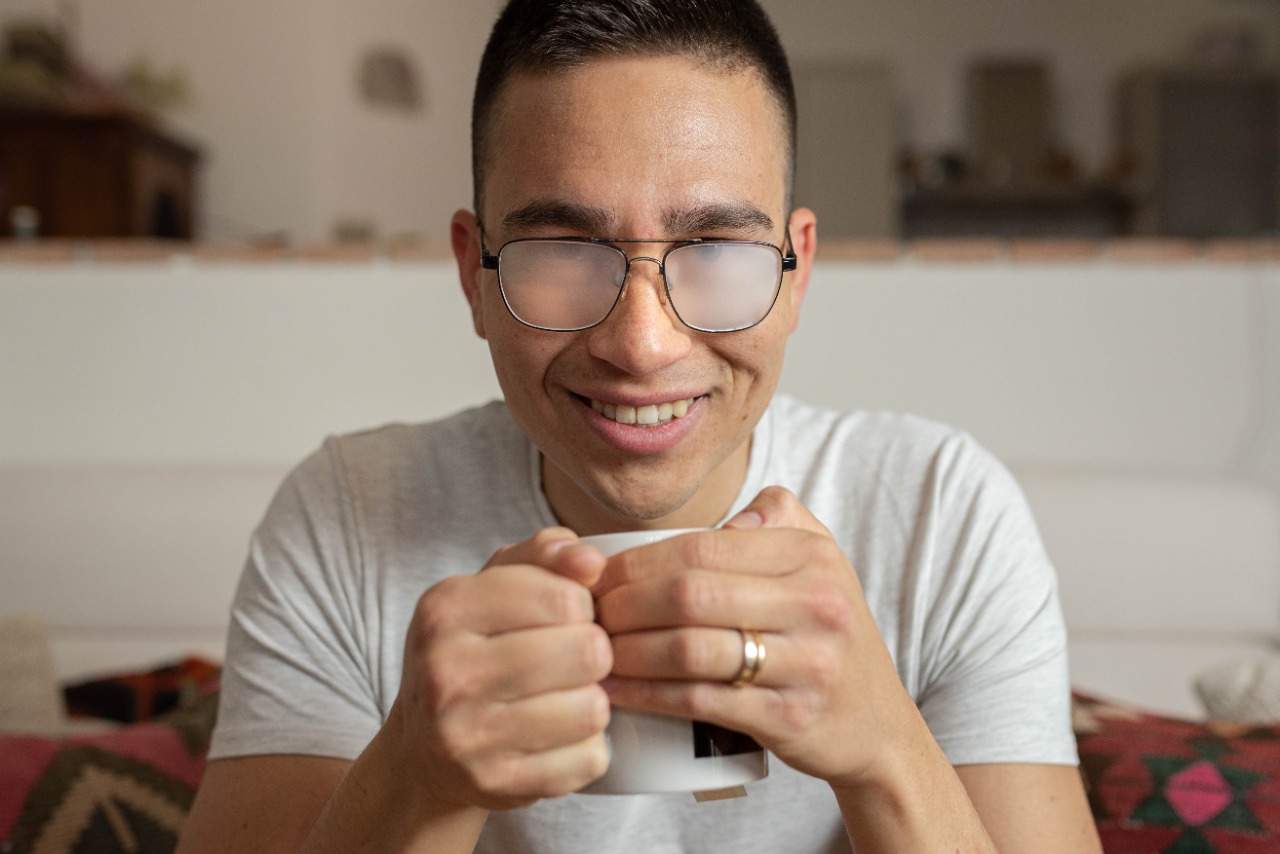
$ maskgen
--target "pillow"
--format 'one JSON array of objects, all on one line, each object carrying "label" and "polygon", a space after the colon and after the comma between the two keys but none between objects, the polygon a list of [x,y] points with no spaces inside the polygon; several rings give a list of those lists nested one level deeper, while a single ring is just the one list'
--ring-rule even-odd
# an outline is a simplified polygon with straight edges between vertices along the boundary
[{"label": "pillow", "polygon": [[1077,692],[1073,695],[1073,720],[1086,790],[1106,854],[1257,854],[1280,851],[1280,726],[1254,726],[1221,722],[1196,722],[1153,714]]},{"label": "pillow", "polygon": [[1196,690],[1209,716],[1217,719],[1258,723],[1280,723],[1280,654],[1240,662],[1206,671],[1195,679]]},{"label": "pillow", "polygon": [[81,682],[68,686],[63,691],[67,712],[71,717],[105,719],[126,723],[141,722],[186,705],[217,687],[220,669],[217,664],[199,657],[189,657],[144,672],[122,673]]},{"label": "pillow", "polygon": [[43,624],[38,618],[30,616],[15,616],[0,621],[0,732],[51,733],[57,731],[62,722],[62,702],[57,690],[47,635]]},{"label": "pillow", "polygon": [[0,851],[66,854],[171,854],[205,768],[208,744],[216,713],[218,694],[210,693],[178,712],[144,723],[124,726],[96,735],[61,739],[33,736],[0,736]]}]

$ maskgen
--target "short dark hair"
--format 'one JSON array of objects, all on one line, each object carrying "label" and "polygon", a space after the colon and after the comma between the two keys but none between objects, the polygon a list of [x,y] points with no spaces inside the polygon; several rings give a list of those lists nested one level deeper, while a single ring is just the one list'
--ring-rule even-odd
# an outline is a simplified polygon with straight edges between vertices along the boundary
[{"label": "short dark hair", "polygon": [[788,204],[793,185],[796,125],[796,98],[787,59],[772,23],[755,0],[510,0],[495,23],[481,60],[472,107],[472,158],[474,205],[480,216],[485,157],[492,112],[506,80],[516,72],[570,70],[603,56],[687,56],[716,68],[730,71],[744,66],[758,72],[778,105],[786,143]]}]

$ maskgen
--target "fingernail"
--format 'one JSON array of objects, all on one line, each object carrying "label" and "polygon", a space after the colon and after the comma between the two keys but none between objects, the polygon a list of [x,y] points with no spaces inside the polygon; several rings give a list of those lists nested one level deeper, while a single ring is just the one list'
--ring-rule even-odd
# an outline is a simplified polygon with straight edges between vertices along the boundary
[{"label": "fingernail", "polygon": [[725,528],[752,529],[757,529],[763,527],[764,519],[758,512],[748,510],[740,513],[725,523]]}]

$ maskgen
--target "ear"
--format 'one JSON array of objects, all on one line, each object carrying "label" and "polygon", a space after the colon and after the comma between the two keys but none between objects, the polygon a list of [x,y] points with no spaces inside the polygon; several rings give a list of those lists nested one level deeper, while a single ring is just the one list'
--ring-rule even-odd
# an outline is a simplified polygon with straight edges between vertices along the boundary
[{"label": "ear", "polygon": [[482,279],[484,272],[481,264],[479,225],[475,215],[469,211],[459,210],[452,216],[450,233],[452,247],[458,269],[462,289],[470,307],[474,330],[479,337],[485,338]]},{"label": "ear", "polygon": [[798,208],[792,212],[788,226],[792,248],[797,258],[797,267],[789,276],[789,296],[791,303],[791,324],[789,332],[794,332],[798,325],[801,306],[806,295],[815,256],[817,239],[816,216],[813,211],[807,208]]}]

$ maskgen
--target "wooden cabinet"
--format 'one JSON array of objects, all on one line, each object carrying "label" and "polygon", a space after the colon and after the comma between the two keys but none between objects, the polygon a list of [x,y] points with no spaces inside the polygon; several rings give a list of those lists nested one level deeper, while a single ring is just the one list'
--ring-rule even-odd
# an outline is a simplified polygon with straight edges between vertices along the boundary
[{"label": "wooden cabinet", "polygon": [[165,134],[140,119],[126,115],[85,115],[44,112],[0,112],[0,234],[11,234],[11,213],[15,207],[29,206],[39,212],[39,234],[43,237],[163,237],[188,239],[193,238],[198,150]]}]

